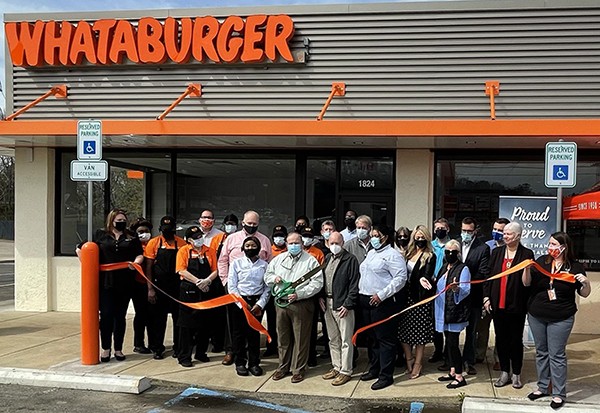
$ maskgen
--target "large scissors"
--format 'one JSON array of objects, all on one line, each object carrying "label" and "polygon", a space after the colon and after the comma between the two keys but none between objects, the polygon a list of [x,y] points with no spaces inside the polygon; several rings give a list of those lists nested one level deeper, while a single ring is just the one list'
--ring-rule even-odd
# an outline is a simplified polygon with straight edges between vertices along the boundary
[{"label": "large scissors", "polygon": [[271,288],[271,293],[274,298],[274,302],[278,307],[283,308],[287,307],[290,303],[287,297],[295,292],[297,287],[303,283],[309,280],[314,276],[320,272],[324,267],[322,266],[318,266],[302,276],[298,279],[292,282],[283,280],[279,284],[274,284]]}]

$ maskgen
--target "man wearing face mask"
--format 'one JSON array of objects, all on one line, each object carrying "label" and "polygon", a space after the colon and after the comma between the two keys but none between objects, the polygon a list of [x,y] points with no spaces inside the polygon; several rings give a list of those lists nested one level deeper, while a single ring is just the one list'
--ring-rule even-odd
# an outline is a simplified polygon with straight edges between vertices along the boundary
[{"label": "man wearing face mask", "polygon": [[[282,379],[291,371],[293,375],[291,381],[297,383],[303,381],[308,360],[312,318],[315,309],[314,298],[323,287],[323,276],[321,270],[308,280],[296,287],[295,291],[287,296],[289,305],[284,308],[277,306],[277,330],[279,341],[279,365],[272,378],[277,381]],[[264,278],[268,286],[281,286],[283,282],[294,282],[319,266],[317,260],[302,249],[302,236],[297,233],[290,233],[287,238],[288,251],[275,257],[269,265]]]},{"label": "man wearing face mask", "polygon": [[[474,218],[470,217],[466,217],[462,220],[461,227],[461,254],[464,263],[469,269],[471,276],[471,280],[481,280],[486,279],[489,275],[489,270],[490,248],[476,235],[477,224]],[[482,313],[483,299],[483,286],[480,284],[476,284],[471,287],[470,298],[471,309],[469,323],[466,329],[464,349],[464,360],[467,374],[472,375],[478,374],[475,368],[475,349],[477,325]]]},{"label": "man wearing face mask", "polygon": [[223,220],[223,224],[224,232],[220,232],[215,236],[212,239],[210,246],[212,248],[216,251],[217,257],[220,257],[224,243],[228,236],[236,232],[239,222],[237,216],[233,214],[228,214]]},{"label": "man wearing face mask", "polygon": [[325,257],[322,251],[314,245],[315,241],[314,233],[312,227],[305,227],[301,233],[303,246],[304,250],[316,258],[320,265],[325,261]]},{"label": "man wearing face mask", "polygon": [[357,231],[356,233],[357,226],[356,222],[357,218],[357,214],[354,210],[349,210],[345,213],[344,220],[345,228],[340,232],[344,238],[344,242],[347,242],[356,237],[357,237]]},{"label": "man wearing face mask", "polygon": [[321,377],[325,380],[333,379],[332,385],[337,386],[347,383],[351,378],[353,367],[353,345],[351,341],[354,330],[355,320],[355,310],[358,300],[358,284],[360,276],[358,260],[350,253],[342,248],[344,242],[340,232],[332,232],[329,238],[329,245],[331,252],[326,258],[324,273],[324,284],[319,301],[321,309],[325,312],[325,320],[330,337],[329,345],[333,368]]},{"label": "man wearing face mask", "polygon": [[[151,239],[144,251],[146,276],[160,289],[172,297],[179,297],[180,280],[175,270],[177,251],[186,245],[186,241],[175,235],[176,229],[176,220],[170,216],[163,216],[160,221],[160,235]],[[171,314],[173,322],[173,356],[177,355],[179,336],[179,330],[177,323],[179,312],[179,304],[167,296],[163,292],[156,290],[152,284],[148,282],[149,322],[148,327],[149,347],[154,354],[154,359],[162,359],[165,350],[164,341],[167,324],[168,314]]]},{"label": "man wearing face mask", "polygon": [[214,227],[214,213],[210,210],[203,210],[198,220],[201,230],[203,233],[204,242],[207,247],[211,247],[212,240],[218,235],[222,233],[222,231]]},{"label": "man wearing face mask", "polygon": [[499,247],[504,245],[503,233],[505,225],[511,222],[505,218],[498,218],[494,223],[492,229],[492,239],[486,242],[486,244],[490,249],[490,253],[494,248]]},{"label": "man wearing face mask", "polygon": [[348,242],[344,241],[345,243],[343,247],[345,249],[356,257],[360,265],[364,260],[372,247],[370,243],[370,233],[372,226],[372,221],[370,217],[366,215],[360,215],[355,221],[356,228],[355,231],[356,236]]},{"label": "man wearing face mask", "polygon": [[296,218],[295,227],[294,226],[294,231],[300,234],[303,232],[304,228],[305,228],[309,226],[309,219],[305,215],[301,215]]},{"label": "man wearing face mask", "polygon": [[[449,232],[449,224],[448,220],[442,217],[434,221],[434,238],[432,242],[432,245],[436,258],[435,274],[438,275],[443,264],[444,260],[444,254],[445,244],[450,241]],[[443,333],[435,331],[433,341],[435,349],[433,355],[428,360],[429,362],[434,363],[444,360],[444,337]],[[439,367],[440,370],[447,370],[446,362],[444,365]]]},{"label": "man wearing face mask", "polygon": [[[134,306],[135,314],[133,322],[134,332],[134,346],[133,351],[142,354],[149,354],[152,352],[144,345],[146,328],[149,330],[149,315],[148,313],[149,309],[147,297],[148,292],[146,279],[143,276],[136,272],[131,298]],[[151,237],[151,231],[154,225],[146,219],[141,217],[131,226],[130,230],[136,233],[144,251]]]},{"label": "man wearing face mask", "polygon": [[[263,357],[270,357],[278,354],[278,342],[276,326],[276,311],[273,297],[271,297],[267,303],[265,310],[267,318],[267,328],[272,340],[270,343],[267,343],[265,352],[263,353]],[[286,238],[288,234],[286,227],[282,225],[278,225],[273,228],[272,238],[273,242],[272,249],[272,257],[274,258],[280,254],[287,252]]]},{"label": "man wearing face mask", "polygon": [[329,239],[331,234],[336,231],[334,222],[331,220],[325,220],[321,225],[321,232],[322,242],[319,242],[316,246],[322,251],[325,256],[331,252],[329,248]]},{"label": "man wearing face mask", "polygon": [[[249,210],[244,213],[242,224],[242,229],[228,236],[222,249],[221,254],[218,259],[218,273],[223,286],[227,289],[227,284],[230,264],[236,259],[245,255],[242,249],[243,242],[249,236],[254,236],[260,241],[260,248],[259,257],[269,263],[272,257],[271,244],[269,238],[258,231],[260,220],[259,214],[255,211]],[[225,365],[231,365],[234,361],[231,342],[232,325],[230,321],[230,310],[227,306],[228,323],[227,321],[227,333],[225,336],[225,348],[226,354],[222,363]]]}]

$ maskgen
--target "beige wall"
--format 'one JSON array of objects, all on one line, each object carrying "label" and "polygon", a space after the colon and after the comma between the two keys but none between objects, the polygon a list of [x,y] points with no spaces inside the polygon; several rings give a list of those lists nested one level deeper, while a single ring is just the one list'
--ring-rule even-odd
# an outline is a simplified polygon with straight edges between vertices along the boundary
[{"label": "beige wall", "polygon": [[26,311],[46,311],[54,309],[53,297],[51,293],[52,284],[50,274],[52,273],[50,263],[54,253],[54,183],[55,173],[54,150],[46,148],[16,148],[15,154],[15,309]]},{"label": "beige wall", "polygon": [[425,225],[430,229],[433,221],[432,213],[434,202],[433,197],[434,169],[434,156],[430,150],[399,149],[396,153],[396,193],[395,216],[396,227],[405,226],[412,228],[420,224]]},{"label": "beige wall", "polygon": [[587,298],[583,298],[577,295],[577,301],[578,311],[575,316],[575,322],[573,330],[573,333],[588,334],[600,334],[600,325],[598,324],[597,317],[600,312],[600,272],[592,272],[587,274],[592,286],[592,292]]}]

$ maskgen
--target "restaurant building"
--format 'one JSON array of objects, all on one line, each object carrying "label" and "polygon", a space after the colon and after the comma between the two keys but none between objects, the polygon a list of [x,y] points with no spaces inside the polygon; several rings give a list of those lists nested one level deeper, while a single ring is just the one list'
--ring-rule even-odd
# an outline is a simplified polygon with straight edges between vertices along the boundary
[{"label": "restaurant building", "polygon": [[[113,206],[127,209],[131,218],[144,215],[155,223],[165,214],[173,214],[182,226],[191,223],[206,208],[214,210],[218,223],[225,215],[254,209],[261,214],[260,229],[267,235],[276,224],[292,225],[297,214],[341,223],[348,208],[395,227],[431,224],[436,217],[447,217],[456,236],[463,216],[475,216],[486,239],[498,212],[499,195],[556,196],[556,190],[544,186],[544,148],[546,143],[561,139],[578,143],[577,186],[564,190],[564,196],[590,191],[600,180],[600,4],[594,0],[503,1],[461,1],[92,12],[5,14],[7,118],[0,122],[0,147],[13,149],[16,161],[15,265],[17,310],[79,310],[79,265],[73,249],[87,235],[87,184],[70,180],[70,162],[76,159],[77,121],[91,119],[102,120],[103,158],[110,165],[107,182],[94,182],[94,225],[101,228],[105,215]],[[600,250],[598,221],[581,221],[574,226],[581,255]]]}]

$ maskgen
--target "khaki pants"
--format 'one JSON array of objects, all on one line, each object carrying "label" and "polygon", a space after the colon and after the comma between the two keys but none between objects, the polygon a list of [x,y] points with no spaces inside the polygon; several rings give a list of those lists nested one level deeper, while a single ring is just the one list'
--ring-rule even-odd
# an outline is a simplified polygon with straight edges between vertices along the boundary
[{"label": "khaki pants", "polygon": [[310,343],[311,327],[313,315],[315,309],[314,298],[310,298],[303,300],[294,302],[285,308],[276,307],[276,318],[277,332],[279,343],[278,349],[279,355],[279,365],[277,370],[282,371],[286,373],[290,371],[294,374],[303,374],[306,368],[308,360]]},{"label": "khaki pants", "polygon": [[349,310],[345,318],[339,318],[339,312],[332,308],[333,303],[333,299],[327,297],[326,302],[325,320],[329,337],[329,345],[332,363],[333,368],[340,373],[348,376],[352,375],[353,353],[354,348],[351,341],[354,330],[355,320],[355,315],[354,310]]}]

